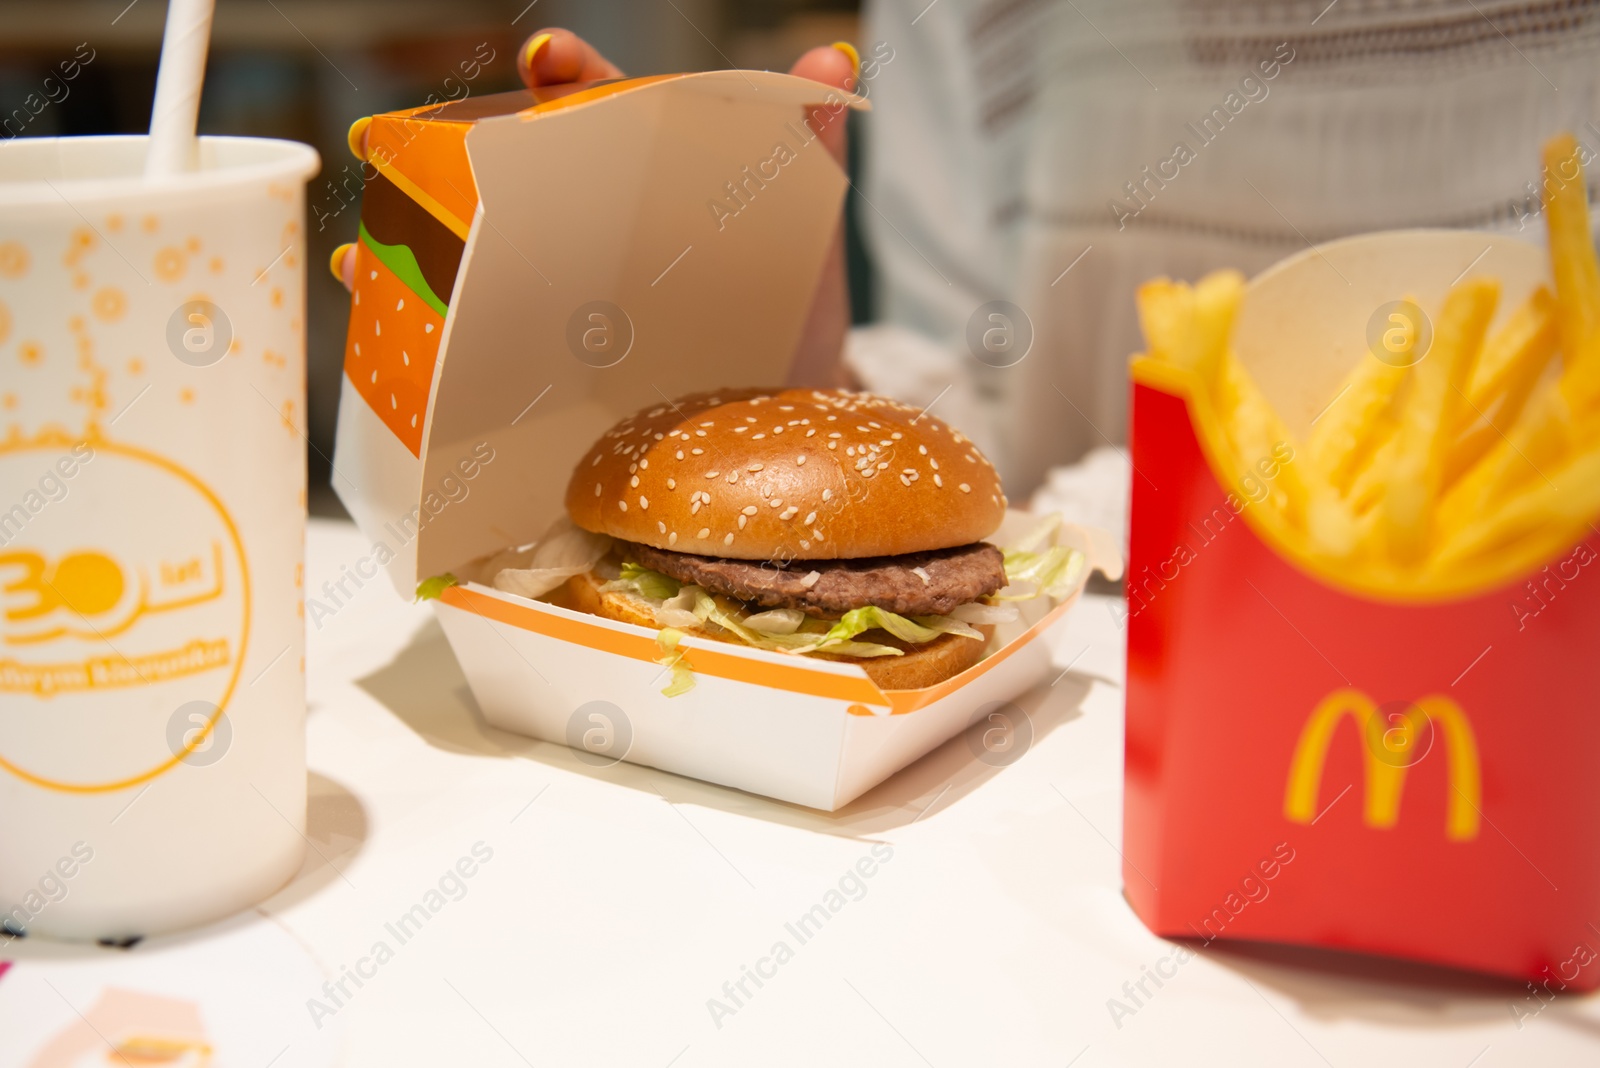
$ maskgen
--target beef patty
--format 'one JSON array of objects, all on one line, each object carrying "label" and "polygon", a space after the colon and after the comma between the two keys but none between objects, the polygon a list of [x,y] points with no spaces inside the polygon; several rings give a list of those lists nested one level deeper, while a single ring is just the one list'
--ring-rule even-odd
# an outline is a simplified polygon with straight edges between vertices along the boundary
[{"label": "beef patty", "polygon": [[[798,608],[813,616],[838,616],[849,610],[870,605],[905,616],[946,614],[956,607],[995,592],[1006,585],[1000,549],[982,542],[950,549],[862,559],[793,561],[786,565],[685,554],[632,543],[619,546],[623,554],[647,568],[692,585],[767,608]],[[806,579],[814,570],[818,577],[808,585]]]}]

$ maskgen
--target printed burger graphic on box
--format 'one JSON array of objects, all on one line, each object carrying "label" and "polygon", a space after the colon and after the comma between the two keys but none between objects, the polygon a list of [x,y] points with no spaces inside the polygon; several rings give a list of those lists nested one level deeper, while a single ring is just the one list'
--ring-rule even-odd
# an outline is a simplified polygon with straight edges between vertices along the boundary
[{"label": "printed burger graphic on box", "polygon": [[[1050,668],[1044,633],[1070,607],[1092,567],[1120,575],[1120,559],[1098,534],[1008,510],[991,468],[954,428],[899,402],[820,391],[767,396],[786,377],[849,183],[811,128],[865,101],[792,76],[750,71],[673,75],[583,86],[569,91],[518,92],[373,117],[365,130],[370,174],[357,251],[336,456],[337,487],[398,589],[430,598],[487,721],[513,731],[580,748],[580,758],[601,765],[624,759],[832,811],[1040,681]],[[1056,562],[1048,593],[1020,605],[1003,623],[986,616],[970,626],[929,606],[929,597],[947,577],[954,588],[988,567],[1005,580],[994,549],[973,550],[964,572],[929,562],[893,640],[928,643],[981,641],[980,656],[939,660],[938,683],[882,681],[849,657],[806,656],[810,622],[798,605],[849,587],[845,570],[824,566],[824,546],[875,534],[865,509],[894,516],[875,532],[925,538],[952,529],[933,520],[958,515],[986,517],[984,530],[970,536]],[[717,565],[691,576],[645,573],[627,559],[630,580],[664,596],[700,591],[689,624],[661,623],[663,604],[637,616],[615,609],[617,579],[598,577],[605,560],[586,558],[566,570],[559,586],[515,587],[505,577],[562,567],[528,563],[616,538],[618,544],[656,540],[660,560]],[[700,586],[761,582],[778,589],[789,629],[758,632]],[[766,490],[781,460],[791,488],[839,472],[839,485],[805,507]],[[924,650],[834,638],[856,656],[892,656],[909,666]],[[435,490],[476,455],[471,491],[447,502]],[[791,411],[746,443],[730,428],[737,407],[741,429],[767,409]],[[923,549],[956,552],[957,545],[874,548],[855,555],[893,559]],[[1008,615],[980,599],[979,586],[951,602],[954,607]],[[818,571],[784,571],[794,554],[816,558]],[[708,455],[737,448],[747,453],[736,469]],[[764,537],[792,550],[776,555],[752,547]],[[848,420],[828,435],[803,420]],[[569,494],[579,464],[590,477]]]}]

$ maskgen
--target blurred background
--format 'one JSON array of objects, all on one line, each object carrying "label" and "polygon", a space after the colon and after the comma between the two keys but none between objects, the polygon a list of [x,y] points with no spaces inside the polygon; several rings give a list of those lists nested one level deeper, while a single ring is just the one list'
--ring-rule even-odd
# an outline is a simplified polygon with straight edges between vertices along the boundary
[{"label": "blurred background", "polygon": [[[293,139],[308,143],[321,154],[322,170],[308,186],[308,420],[311,511],[325,516],[344,513],[328,482],[348,311],[348,295],[324,266],[337,245],[355,239],[361,192],[360,169],[346,146],[346,129],[360,116],[442,100],[519,89],[514,49],[536,29],[557,24],[580,33],[631,75],[731,67],[782,70],[814,44],[858,39],[858,6],[848,0],[621,0],[604,4],[553,0],[219,0],[199,122],[200,132]],[[148,126],[166,5],[158,0],[3,0],[0,11],[0,116],[26,116],[7,125],[6,137],[146,132]],[[24,103],[63,58],[77,55],[83,71],[34,114]],[[870,270],[852,236],[853,305],[860,319],[871,314]]]}]

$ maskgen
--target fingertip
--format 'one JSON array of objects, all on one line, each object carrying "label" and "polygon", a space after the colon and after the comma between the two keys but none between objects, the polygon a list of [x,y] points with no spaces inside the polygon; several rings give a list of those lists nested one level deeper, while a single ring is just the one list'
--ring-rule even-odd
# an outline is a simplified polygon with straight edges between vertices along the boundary
[{"label": "fingertip", "polygon": [[542,31],[529,39],[523,49],[519,61],[525,76],[524,80],[531,85],[541,84],[538,77],[539,61],[542,55],[548,51],[548,47],[555,38],[552,31]]},{"label": "fingertip", "polygon": [[841,40],[832,43],[831,47],[846,56],[851,64],[852,81],[859,77],[861,63],[859,53],[856,48],[851,42]]},{"label": "fingertip", "polygon": [[791,74],[843,90],[849,91],[855,83],[859,67],[859,57],[846,41],[838,45],[820,46],[812,49],[800,57],[790,70]]},{"label": "fingertip", "polygon": [[353,290],[355,266],[355,243],[345,243],[338,246],[332,253],[329,263],[330,270],[334,277],[338,280],[349,290]]},{"label": "fingertip", "polygon": [[358,161],[365,162],[368,158],[366,139],[372,120],[372,116],[362,116],[354,121],[350,126],[347,132],[347,144],[351,152]]}]

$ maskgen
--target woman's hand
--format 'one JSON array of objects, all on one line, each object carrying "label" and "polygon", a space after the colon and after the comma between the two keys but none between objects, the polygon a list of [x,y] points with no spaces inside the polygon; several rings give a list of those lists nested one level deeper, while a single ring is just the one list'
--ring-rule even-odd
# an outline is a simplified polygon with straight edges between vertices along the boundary
[{"label": "woman's hand", "polygon": [[[844,230],[840,219],[801,337],[791,374],[792,386],[834,387],[847,383],[840,359],[850,319],[844,256]],[[517,70],[525,86],[536,88],[624,77],[623,72],[586,41],[566,29],[552,28],[535,32],[518,51]],[[859,74],[859,57],[854,47],[846,42],[810,49],[795,62],[789,73],[842,90],[853,91]],[[829,152],[844,167],[847,109],[841,109],[822,120],[806,119]],[[355,265],[354,244],[344,245],[337,249],[330,265],[347,289],[353,289]],[[367,133],[365,127],[359,131],[361,155],[365,158]]]}]

